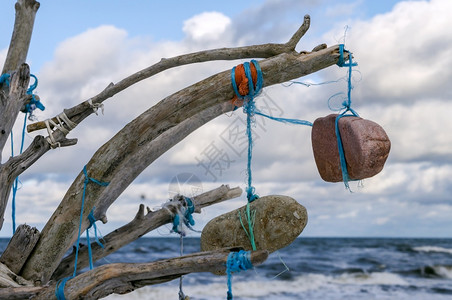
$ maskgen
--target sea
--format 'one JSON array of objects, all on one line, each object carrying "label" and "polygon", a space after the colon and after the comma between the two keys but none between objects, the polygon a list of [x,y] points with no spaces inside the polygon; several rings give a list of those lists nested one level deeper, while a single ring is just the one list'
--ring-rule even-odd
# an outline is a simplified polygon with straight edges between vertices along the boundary
[{"label": "sea", "polygon": [[[452,299],[452,238],[442,239],[436,238],[308,238],[299,237],[289,246],[271,254],[265,262],[251,270],[240,272],[232,276],[232,292],[236,300],[266,299],[290,300],[298,299]],[[128,245],[96,263],[97,265],[116,262],[146,262],[173,257],[180,255],[180,239],[169,237],[143,237]],[[192,300],[226,299],[227,287],[227,277],[206,273],[194,273],[183,276],[182,290]],[[109,300],[142,299],[179,299],[179,278],[170,282],[141,288],[131,293],[123,295],[111,295],[105,298]],[[183,241],[183,250],[186,254],[200,251],[200,238],[186,237]],[[2,241],[0,251],[7,245]]]}]

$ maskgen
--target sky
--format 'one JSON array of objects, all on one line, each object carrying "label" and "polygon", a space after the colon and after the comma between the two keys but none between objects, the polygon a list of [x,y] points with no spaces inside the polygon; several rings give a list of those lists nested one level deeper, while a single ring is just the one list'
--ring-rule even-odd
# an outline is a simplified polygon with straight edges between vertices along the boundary
[{"label": "sky", "polygon": [[[452,237],[452,119],[449,115],[452,108],[450,84],[452,76],[451,0],[411,1],[383,0],[335,1],[331,0],[175,1],[52,1],[42,1],[36,20],[28,58],[32,73],[40,79],[37,92],[47,110],[36,112],[36,119],[44,120],[99,93],[108,85],[157,62],[162,58],[206,49],[286,42],[302,23],[304,14],[311,15],[311,28],[298,44],[297,51],[310,50],[322,42],[331,45],[343,42],[358,64],[353,73],[352,107],[364,118],[381,124],[391,141],[391,152],[382,172],[373,177],[351,185],[352,194],[340,183],[325,183],[320,177],[314,161],[309,127],[287,125],[256,118],[256,136],[252,163],[253,183],[259,196],[278,194],[291,196],[308,209],[309,221],[301,236],[400,237]],[[76,146],[51,150],[20,177],[21,184],[17,195],[16,222],[29,224],[41,229],[61,200],[69,186],[96,150],[135,117],[165,97],[208,76],[231,68],[242,61],[216,61],[174,68],[139,83],[105,102],[105,113],[91,116],[68,135],[79,140]],[[192,196],[224,184],[246,188],[246,156],[243,151],[244,136],[233,141],[227,133],[233,128],[244,128],[245,116],[241,110],[219,117],[197,130],[149,166],[107,211],[109,223],[97,225],[103,235],[133,220],[141,202],[155,210],[177,192]],[[347,89],[345,80],[334,83],[307,87],[300,84],[272,86],[264,89],[256,103],[278,116],[312,121],[329,114],[328,98]],[[0,65],[5,59],[14,22],[14,1],[6,0],[0,12]],[[212,218],[246,204],[246,195],[205,209],[195,217],[195,229],[200,230]],[[296,81],[318,83],[337,80],[346,77],[347,69],[333,66]],[[11,236],[11,206],[7,207],[1,236]],[[14,129],[15,141],[20,141],[23,116],[19,116]],[[171,236],[169,225],[152,232],[151,236]],[[26,146],[37,135],[46,132],[36,132],[25,135]],[[5,147],[3,161],[11,155],[10,148]]]}]

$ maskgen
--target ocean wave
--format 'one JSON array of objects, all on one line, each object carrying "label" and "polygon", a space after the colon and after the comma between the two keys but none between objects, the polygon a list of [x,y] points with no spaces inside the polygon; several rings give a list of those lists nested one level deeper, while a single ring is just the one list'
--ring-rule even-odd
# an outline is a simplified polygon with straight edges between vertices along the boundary
[{"label": "ocean wave", "polygon": [[411,274],[412,275],[416,275],[427,278],[437,278],[452,279],[452,265],[428,265],[419,268],[404,272],[401,272],[407,275]]},{"label": "ocean wave", "polygon": [[430,274],[435,275],[442,278],[448,279],[452,279],[452,266],[449,266],[438,265],[434,266],[429,266],[424,268],[424,270],[429,272]]},{"label": "ocean wave", "polygon": [[[396,274],[384,272],[374,272],[369,274],[359,273],[345,273],[339,276],[319,274],[308,274],[297,276],[292,280],[269,280],[259,277],[252,280],[244,280],[239,276],[234,276],[232,282],[233,294],[241,299],[297,299],[297,295],[308,294],[322,295],[324,293],[333,293],[340,294],[350,292],[350,288],[358,293],[364,288],[374,288],[379,289],[379,286],[408,286],[408,283]],[[193,282],[184,285],[184,291],[186,295],[193,296],[193,299],[199,300],[216,299],[225,299],[227,290],[226,277],[217,277],[215,282],[202,284]],[[177,297],[178,289],[177,285],[158,286],[141,288],[124,298],[118,295],[110,295],[107,300],[126,299],[173,299]]]},{"label": "ocean wave", "polygon": [[373,272],[371,273],[345,273],[335,278],[333,282],[345,284],[370,285],[408,285],[408,283],[400,276],[396,274],[387,272]]},{"label": "ocean wave", "polygon": [[414,247],[413,250],[419,252],[430,252],[443,253],[452,254],[452,249],[449,248],[445,248],[437,246],[420,246],[418,247]]}]

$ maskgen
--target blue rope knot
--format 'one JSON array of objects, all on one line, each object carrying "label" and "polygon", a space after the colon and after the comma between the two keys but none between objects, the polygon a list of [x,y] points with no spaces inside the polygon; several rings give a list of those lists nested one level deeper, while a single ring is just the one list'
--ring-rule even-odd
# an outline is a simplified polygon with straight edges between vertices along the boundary
[{"label": "blue rope knot", "polygon": [[[193,231],[195,231],[192,226],[196,225],[194,219],[192,215],[195,211],[195,207],[193,201],[188,197],[183,196],[183,198],[185,202],[185,209],[182,214],[183,222],[187,228],[188,228]],[[180,218],[181,220],[180,214],[176,214],[173,218],[173,226],[172,231],[177,233],[185,237],[185,233],[182,229],[181,223]]]},{"label": "blue rope knot", "polygon": [[9,82],[10,76],[10,74],[8,73],[4,73],[6,74],[2,74],[0,77],[0,84],[6,83],[5,84],[7,85],[8,88],[10,85],[10,80]]},{"label": "blue rope knot", "polygon": [[259,64],[256,60],[250,60],[256,70],[257,74],[256,82],[254,83],[251,70],[250,63],[246,62],[243,64],[245,75],[248,81],[248,94],[242,96],[239,92],[235,77],[236,73],[236,66],[231,71],[231,81],[234,91],[236,95],[239,99],[247,101],[256,97],[261,93],[263,85],[263,76],[262,71]]},{"label": "blue rope knot", "polygon": [[226,264],[227,282],[228,287],[227,296],[227,300],[233,300],[232,287],[232,273],[237,273],[241,271],[252,269],[253,267],[251,260],[251,252],[249,251],[240,250],[239,252],[233,252],[229,253]]},{"label": "blue rope knot", "polygon": [[29,103],[26,104],[24,112],[32,114],[35,109],[37,108],[43,111],[45,110],[45,106],[41,103],[39,97],[36,96],[33,92],[36,88],[38,84],[38,80],[36,76],[30,73],[30,77],[33,77],[35,80],[33,84],[27,89],[27,93],[28,95],[32,95],[32,98]]},{"label": "blue rope knot", "polygon": [[252,186],[250,186],[246,188],[248,202],[252,202],[260,197],[258,196],[260,195],[255,194],[255,188]]}]

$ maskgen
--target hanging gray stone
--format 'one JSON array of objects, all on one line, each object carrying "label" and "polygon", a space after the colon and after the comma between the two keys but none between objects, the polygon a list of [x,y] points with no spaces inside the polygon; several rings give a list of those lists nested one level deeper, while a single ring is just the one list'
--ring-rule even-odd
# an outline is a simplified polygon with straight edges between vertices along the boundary
[{"label": "hanging gray stone", "polygon": [[[250,203],[250,212],[255,211],[254,237],[257,250],[266,250],[273,252],[291,244],[299,235],[303,230],[307,223],[308,218],[306,208],[290,197],[278,195],[272,195],[259,198]],[[252,250],[250,241],[241,224],[239,217],[239,211],[246,229],[249,231],[246,219],[246,204],[245,206],[219,216],[213,219],[204,227],[201,237],[201,251],[207,251],[229,247],[240,247],[246,250]]]},{"label": "hanging gray stone", "polygon": [[[376,123],[359,117],[347,116],[339,119],[338,124],[349,176],[353,180],[359,180],[371,177],[377,174],[382,170],[390,150],[390,141],[383,128]],[[336,182],[343,181],[335,129],[335,121],[337,114],[332,114],[325,117],[319,118],[313,123],[312,134],[312,145],[316,164],[319,172],[322,179],[329,182]]]}]

